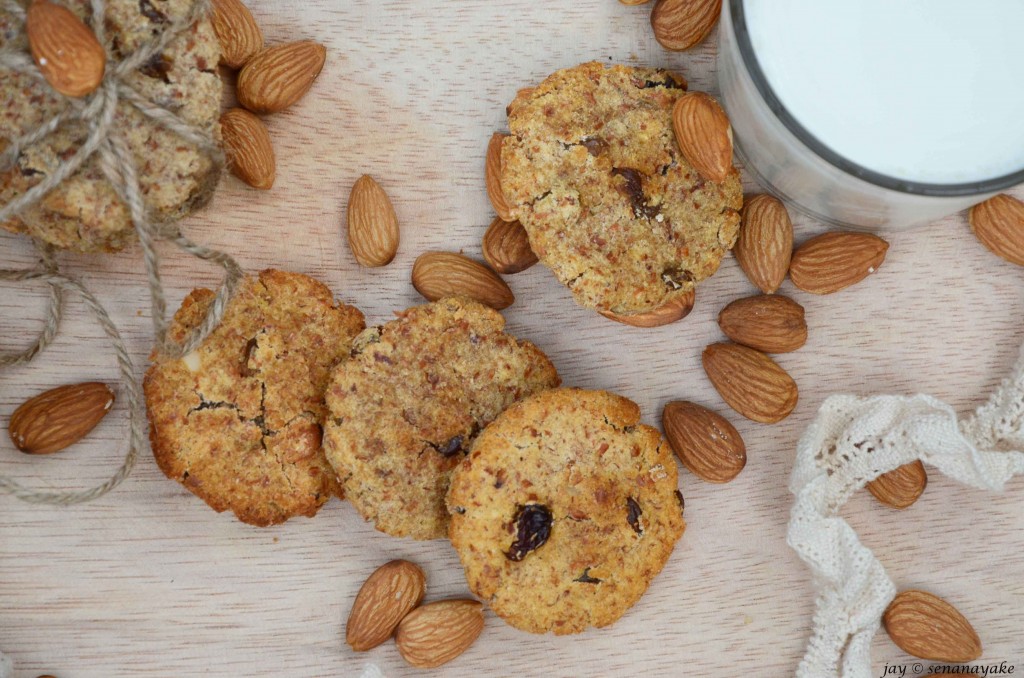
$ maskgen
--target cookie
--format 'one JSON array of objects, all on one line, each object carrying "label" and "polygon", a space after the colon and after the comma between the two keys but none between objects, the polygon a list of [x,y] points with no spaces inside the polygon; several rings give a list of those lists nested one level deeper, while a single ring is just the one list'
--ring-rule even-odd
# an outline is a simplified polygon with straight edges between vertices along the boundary
[{"label": "cookie", "polygon": [[367,330],[354,341],[352,359],[337,365],[325,396],[330,415],[325,430],[325,452],[343,485],[346,497],[366,520],[373,521],[377,529],[395,536],[429,539],[447,536],[448,516],[444,503],[451,471],[463,458],[479,431],[512,403],[535,392],[560,384],[555,367],[537,347],[503,332],[504,319],[497,311],[464,298],[448,298],[403,311],[393,322]]},{"label": "cookie", "polygon": [[682,496],[677,489],[677,470],[669,445],[655,428],[639,424],[640,413],[637,404],[608,392],[565,388],[541,393],[511,406],[481,433],[468,456],[454,472],[446,502],[451,514],[450,537],[463,565],[470,589],[511,626],[534,633],[569,634],[614,623],[639,599],[655,576],[660,572],[685,528],[682,512]]},{"label": "cookie", "polygon": [[[130,213],[101,170],[99,155],[95,154],[82,168],[32,207],[0,226],[15,232],[23,232],[60,248],[86,252],[120,250],[135,238]],[[214,162],[205,154],[122,99],[118,105],[113,124],[135,157],[139,183],[152,219],[158,223],[184,217],[208,197],[218,178]],[[144,98],[174,113],[187,123],[219,138],[219,117],[223,85],[216,71],[221,50],[209,21],[204,19],[177,37],[166,50],[126,79],[126,83]],[[109,60],[119,60],[131,53],[171,20],[188,15],[193,0],[107,0],[105,22]],[[31,77],[0,68],[0,147],[63,111],[68,101]],[[7,203],[53,173],[63,161],[79,148],[88,130],[81,122],[69,122],[42,140],[23,149],[11,170],[0,173],[0,204]],[[0,5],[0,46],[28,50],[22,23]],[[65,4],[91,25],[90,0],[67,0]]]},{"label": "cookie", "polygon": [[[243,522],[263,526],[280,523],[295,515],[313,516],[332,495],[340,495],[340,486],[322,451],[323,395],[332,368],[350,354],[352,339],[365,328],[363,315],[353,307],[335,302],[329,288],[302,274],[269,270],[244,279],[227,308],[221,323],[195,351],[178,360],[155,353],[144,381],[151,444],[156,462],[168,477],[178,481],[217,511],[231,510]],[[215,294],[208,289],[197,289],[187,296],[172,323],[171,338],[180,341],[201,322]]]},{"label": "cookie", "polygon": [[696,284],[713,274],[737,238],[742,195],[739,173],[734,169],[721,185],[704,179],[685,161],[675,141],[671,114],[674,103],[685,90],[685,81],[665,71],[621,66],[607,67],[595,62],[556,72],[535,89],[522,91],[508,110],[511,135],[503,142],[501,184],[513,218],[519,220],[527,231],[533,251],[582,306],[616,314],[646,313],[689,294]]}]

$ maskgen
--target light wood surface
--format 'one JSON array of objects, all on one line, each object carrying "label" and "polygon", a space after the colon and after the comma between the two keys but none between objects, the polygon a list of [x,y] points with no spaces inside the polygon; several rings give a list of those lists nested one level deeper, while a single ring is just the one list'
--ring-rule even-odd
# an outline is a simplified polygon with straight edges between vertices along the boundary
[{"label": "light wood surface", "polygon": [[[699,290],[693,315],[678,324],[654,330],[629,329],[579,308],[542,265],[508,278],[518,300],[506,313],[511,331],[538,343],[556,363],[566,384],[614,390],[639,402],[647,423],[659,424],[661,407],[670,399],[692,399],[728,415],[748,442],[749,466],[730,485],[712,486],[680,471],[689,527],[663,572],[638,604],[612,627],[573,637],[533,636],[513,630],[488,612],[485,632],[469,652],[433,674],[457,676],[792,676],[808,636],[814,599],[807,570],[784,542],[791,498],[787,488],[796,440],[829,393],[931,393],[966,411],[978,405],[1013,365],[1022,337],[1024,271],[984,251],[958,214],[923,230],[886,235],[893,245],[880,272],[856,287],[826,298],[782,288],[806,307],[811,339],[801,351],[778,358],[802,388],[799,407],[777,426],[754,425],[728,410],[703,373],[698,356],[705,345],[722,338],[714,318],[727,301],[754,293],[732,258]],[[248,270],[276,267],[314,274],[376,323],[421,300],[408,281],[413,260],[426,249],[458,249],[479,258],[481,237],[492,216],[483,188],[484,151],[491,132],[504,127],[504,107],[518,88],[538,82],[551,71],[590,59],[671,67],[686,75],[692,89],[715,91],[715,37],[691,52],[672,55],[656,45],[648,25],[649,5],[630,8],[612,0],[255,0],[250,4],[271,42],[313,37],[329,46],[328,65],[308,96],[293,109],[267,119],[278,155],[278,185],[264,194],[226,177],[211,207],[184,225],[193,238],[234,253]],[[343,625],[359,585],[376,566],[392,558],[411,558],[428,573],[428,600],[468,593],[456,555],[446,541],[418,543],[377,534],[347,503],[332,500],[314,520],[295,519],[280,527],[258,530],[216,513],[158,471],[147,449],[132,476],[113,493],[91,504],[64,509],[30,505],[0,495],[0,648],[16,661],[18,678],[51,672],[60,678],[163,676],[358,676],[373,664],[386,676],[412,675],[391,643],[359,656],[343,645]],[[921,501],[905,512],[888,511],[863,491],[843,511],[901,587],[924,587],[949,599],[973,622],[985,645],[985,660],[1024,665],[1020,631],[1024,622],[1024,485],[1017,479],[1002,496],[958,486],[935,473]],[[113,357],[81,305],[72,299],[60,339],[32,365],[0,372],[0,425],[26,396],[55,385],[87,379],[117,380]],[[120,463],[126,429],[122,402],[88,439],[64,454],[32,459],[0,444],[0,470],[40,487],[83,488],[105,479]],[[62,256],[60,261],[96,291],[123,331],[141,372],[152,338],[139,251],[112,256]],[[401,253],[387,269],[358,267],[343,240],[343,215],[349,188],[362,172],[374,175],[392,197],[402,224]],[[21,346],[42,320],[43,292],[0,286],[0,345]],[[215,285],[217,272],[165,247],[165,277],[174,305],[195,284]],[[33,255],[26,239],[2,235],[3,265],[29,265]],[[880,633],[874,642],[875,666],[913,661]],[[798,241],[824,228],[797,216]]]}]

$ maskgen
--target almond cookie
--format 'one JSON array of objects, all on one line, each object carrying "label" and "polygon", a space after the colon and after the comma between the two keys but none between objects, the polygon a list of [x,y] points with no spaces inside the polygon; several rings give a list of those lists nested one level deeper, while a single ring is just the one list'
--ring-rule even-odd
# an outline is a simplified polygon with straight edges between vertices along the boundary
[{"label": "almond cookie", "polygon": [[451,513],[450,538],[459,555],[471,590],[513,627],[535,633],[569,634],[614,623],[638,600],[666,562],[684,530],[681,495],[677,489],[677,470],[669,445],[655,428],[639,424],[640,413],[637,404],[611,393],[567,388],[547,391],[514,404],[483,431],[453,476],[446,503]]},{"label": "almond cookie", "polygon": [[[77,172],[19,217],[0,225],[7,230],[25,233],[57,247],[78,251],[117,251],[134,239],[134,229],[129,212],[100,168],[100,155],[96,154]],[[211,158],[122,99],[118,104],[113,125],[123,137],[136,162],[139,184],[151,217],[156,223],[182,218],[209,196],[219,176]],[[145,64],[125,82],[138,94],[215,138],[219,136],[218,122],[223,85],[216,71],[221,50],[209,21],[204,19],[174,39],[164,52]],[[122,60],[174,19],[187,16],[193,5],[193,0],[107,0],[104,22],[108,60]],[[40,126],[65,108],[68,100],[32,78],[0,67],[0,150],[10,140]],[[81,122],[69,122],[42,140],[23,149],[10,170],[0,173],[0,204],[6,203],[46,178],[80,147],[88,131]],[[13,46],[28,51],[22,24],[0,2],[0,48]],[[62,3],[92,25],[90,0],[66,0]]]},{"label": "almond cookie", "polygon": [[497,312],[472,300],[450,297],[437,302],[408,309],[383,326],[368,329],[353,341],[353,357],[335,368],[326,396],[329,415],[325,432],[325,451],[345,490],[345,496],[367,520],[373,521],[377,529],[395,536],[429,539],[447,536],[448,516],[444,503],[451,471],[463,458],[479,431],[512,403],[535,392],[560,384],[554,366],[537,347],[503,332],[504,318]]},{"label": "almond cookie", "polygon": [[[363,315],[353,307],[335,302],[328,287],[302,274],[268,270],[255,277],[246,277],[228,306],[220,325],[195,351],[178,360],[154,352],[144,383],[152,449],[158,465],[169,478],[177,480],[219,512],[230,508],[241,521],[262,527],[282,522],[295,515],[313,516],[332,495],[340,495],[340,486],[322,451],[323,395],[332,368],[350,354],[352,339],[365,327]],[[208,289],[197,289],[187,296],[172,323],[170,338],[180,342],[203,318],[215,294]]]},{"label": "almond cookie", "polygon": [[616,314],[646,313],[689,293],[697,283],[713,274],[738,235],[742,188],[735,167],[720,185],[703,178],[684,159],[675,140],[672,122],[672,105],[687,88],[684,80],[665,71],[621,66],[608,67],[595,62],[556,72],[536,88],[520,94],[509,110],[510,136],[503,142],[501,184],[513,218],[519,220],[527,231],[532,250],[570,290],[582,306]]}]

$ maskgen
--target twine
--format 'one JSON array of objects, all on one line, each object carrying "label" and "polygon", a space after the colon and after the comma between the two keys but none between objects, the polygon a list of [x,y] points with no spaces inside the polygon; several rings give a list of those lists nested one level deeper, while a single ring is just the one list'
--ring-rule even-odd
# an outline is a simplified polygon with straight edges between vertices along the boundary
[{"label": "twine", "polygon": [[[150,101],[129,85],[125,78],[166,49],[173,40],[210,12],[210,0],[196,0],[187,15],[166,25],[164,30],[119,62],[109,62],[100,87],[85,99],[62,98],[66,108],[34,129],[10,141],[0,156],[0,172],[12,168],[24,148],[41,141],[71,121],[84,123],[88,134],[75,153],[42,181],[0,208],[0,224],[17,216],[78,171],[94,154],[102,171],[128,209],[143,253],[151,300],[151,311],[156,347],[170,357],[180,357],[195,349],[218,325],[243,272],[231,256],[191,241],[173,224],[155,223],[145,206],[134,157],[114,123],[119,102],[127,103],[155,122],[207,154],[213,164],[208,183],[200,187],[196,205],[208,203],[224,164],[224,155],[210,135]],[[48,287],[48,306],[44,326],[33,343],[22,351],[0,354],[0,368],[29,362],[50,344],[59,329],[63,307],[63,291],[77,292],[111,342],[116,357],[129,414],[129,445],[123,464],[109,480],[85,491],[55,492],[32,489],[0,474],[0,490],[32,503],[67,505],[93,500],[114,488],[128,476],[145,441],[142,400],[131,358],[118,331],[102,304],[82,283],[60,270],[51,246],[36,242],[41,262],[30,269],[0,269],[0,280],[16,282],[45,282]],[[191,255],[223,267],[226,275],[203,321],[179,345],[168,339],[167,305],[160,274],[157,242],[168,241]],[[39,87],[50,88],[27,53],[8,47],[0,50],[0,68],[31,76]],[[91,0],[92,28],[101,44],[105,44],[104,26],[105,0]],[[25,10],[16,0],[2,0],[6,10],[18,20],[25,21]]]}]

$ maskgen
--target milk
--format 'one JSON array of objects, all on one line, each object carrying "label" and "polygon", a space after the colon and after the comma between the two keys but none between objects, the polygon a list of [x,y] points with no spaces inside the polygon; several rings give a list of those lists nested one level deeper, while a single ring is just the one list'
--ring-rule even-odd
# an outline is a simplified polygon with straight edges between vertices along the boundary
[{"label": "milk", "polygon": [[750,44],[769,86],[791,115],[825,147],[855,164],[892,178],[921,183],[947,185],[995,179],[1024,169],[1024,0],[731,0],[743,4]]}]

